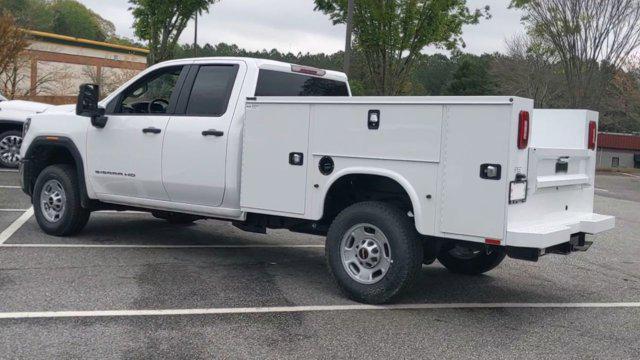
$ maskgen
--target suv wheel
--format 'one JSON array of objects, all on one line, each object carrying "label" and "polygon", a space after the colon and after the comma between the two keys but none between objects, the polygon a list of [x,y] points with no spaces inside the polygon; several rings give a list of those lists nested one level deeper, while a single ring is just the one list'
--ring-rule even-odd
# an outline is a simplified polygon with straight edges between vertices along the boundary
[{"label": "suv wheel", "polygon": [[363,202],[351,206],[341,212],[332,223],[328,232],[325,251],[329,269],[340,288],[351,298],[360,302],[375,304],[390,302],[411,286],[421,266],[423,253],[421,240],[411,219],[401,210],[388,204],[379,202]]},{"label": "suv wheel", "polygon": [[18,131],[8,131],[0,134],[0,165],[7,168],[17,168],[19,164],[20,160],[20,149],[22,142],[22,134]]},{"label": "suv wheel", "polygon": [[39,225],[44,232],[51,235],[60,236],[68,236],[76,234],[84,228],[88,221],[91,213],[86,209],[82,208],[80,200],[80,191],[77,180],[75,168],[69,165],[53,165],[44,169],[39,175],[36,181],[32,197],[32,202],[36,219]]}]

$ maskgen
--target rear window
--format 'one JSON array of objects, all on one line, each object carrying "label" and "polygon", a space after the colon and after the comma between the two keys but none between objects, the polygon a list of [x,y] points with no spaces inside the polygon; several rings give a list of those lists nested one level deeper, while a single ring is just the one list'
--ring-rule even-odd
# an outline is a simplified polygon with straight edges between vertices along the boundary
[{"label": "rear window", "polygon": [[348,91],[347,84],[344,82],[298,74],[282,72],[270,70],[260,70],[258,80],[255,96],[349,96]]}]

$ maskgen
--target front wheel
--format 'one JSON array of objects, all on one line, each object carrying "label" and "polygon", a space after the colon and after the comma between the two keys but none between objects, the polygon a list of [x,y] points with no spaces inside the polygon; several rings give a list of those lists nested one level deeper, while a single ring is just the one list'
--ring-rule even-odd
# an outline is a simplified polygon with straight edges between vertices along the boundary
[{"label": "front wheel", "polygon": [[75,235],[83,229],[89,220],[90,211],[81,207],[80,190],[75,169],[69,165],[53,165],[42,170],[36,181],[32,197],[32,202],[36,219],[40,227],[45,233],[56,236],[66,236]]},{"label": "front wheel", "polygon": [[477,275],[485,273],[497,267],[504,259],[506,255],[504,248],[496,247],[488,247],[482,246],[478,247],[466,246],[456,243],[451,243],[441,249],[437,257],[438,261],[450,271],[454,273],[469,275]]},{"label": "front wheel", "polygon": [[421,241],[412,220],[406,213],[391,205],[379,202],[362,202],[351,206],[341,212],[332,223],[328,232],[325,251],[329,269],[338,285],[349,298],[360,302],[377,304],[390,302],[411,286],[421,266],[423,254]]},{"label": "front wheel", "polygon": [[18,131],[8,131],[0,134],[0,166],[7,168],[18,168],[20,161],[20,149],[22,141],[22,134]]}]

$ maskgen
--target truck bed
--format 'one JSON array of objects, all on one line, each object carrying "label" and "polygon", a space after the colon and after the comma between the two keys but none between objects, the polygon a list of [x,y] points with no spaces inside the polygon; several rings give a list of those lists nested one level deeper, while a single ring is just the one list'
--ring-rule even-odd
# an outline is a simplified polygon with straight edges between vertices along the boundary
[{"label": "truck bed", "polygon": [[[417,230],[425,235],[480,242],[490,241],[494,244],[544,248],[563,239],[567,233],[606,229],[612,226],[612,218],[592,215],[594,169],[591,162],[594,157],[583,142],[585,134],[581,127],[591,114],[574,115],[571,125],[579,128],[578,140],[545,134],[556,131],[552,122],[537,120],[551,115],[534,113],[532,100],[514,97],[412,97],[294,98],[263,97],[248,100],[244,132],[241,192],[241,209],[246,212],[315,220],[322,219],[326,194],[338,179],[349,174],[368,174],[392,179],[403,187],[411,200]],[[524,111],[534,114],[531,145],[525,150],[517,149],[518,117]],[[518,174],[528,176],[527,197],[525,202],[509,203],[509,189]],[[547,160],[570,155],[570,172],[560,175],[548,172]],[[495,179],[483,178],[481,171],[485,165],[498,166],[501,174]],[[319,168],[321,159],[328,157],[334,162],[334,170],[324,175]],[[552,230],[556,232],[552,240],[539,241],[541,236]],[[297,153],[303,158],[302,164],[293,165],[290,160]],[[371,127],[372,116],[377,117],[378,125]],[[600,225],[588,227],[594,222]]]}]

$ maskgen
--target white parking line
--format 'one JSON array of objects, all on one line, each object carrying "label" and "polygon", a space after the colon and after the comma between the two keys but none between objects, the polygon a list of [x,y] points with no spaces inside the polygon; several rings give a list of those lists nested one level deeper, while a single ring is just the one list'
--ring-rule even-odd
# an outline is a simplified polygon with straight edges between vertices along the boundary
[{"label": "white parking line", "polygon": [[34,213],[33,208],[27,210],[17,219],[8,227],[0,233],[0,245],[4,244],[4,242],[10,238],[18,229],[32,217]]},{"label": "white parking line", "polygon": [[605,192],[610,192],[610,191],[605,189],[595,188],[595,190]]},{"label": "white parking line", "polygon": [[0,241],[0,248],[70,248],[91,249],[112,248],[135,249],[217,249],[240,249],[263,248],[323,248],[326,246],[313,244],[308,245],[304,244],[300,245],[276,244],[256,244],[202,245],[138,245],[116,244],[4,244]]},{"label": "white parking line", "polygon": [[0,209],[0,212],[24,212],[29,211],[29,209]]},{"label": "white parking line", "polygon": [[14,186],[0,185],[0,189],[21,189],[21,187],[19,186]]},{"label": "white parking line", "polygon": [[4,169],[0,169],[0,172],[5,172],[18,173],[18,170]]},{"label": "white parking line", "polygon": [[378,305],[367,305],[363,304],[351,305],[305,306],[271,307],[220,308],[186,309],[124,310],[89,311],[60,311],[38,312],[10,312],[0,313],[0,319],[52,318],[112,317],[153,316],[205,315],[245,314],[314,312],[379,310],[424,310],[447,309],[497,309],[532,308],[640,308],[640,302],[627,302],[625,303],[450,303],[416,304]]},{"label": "white parking line", "polygon": [[621,174],[631,177],[640,179],[640,176],[627,173],[621,172]]}]

